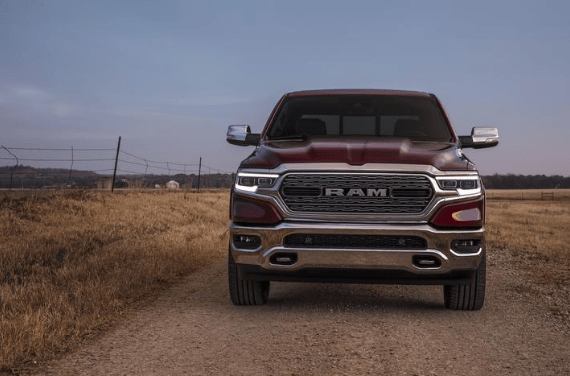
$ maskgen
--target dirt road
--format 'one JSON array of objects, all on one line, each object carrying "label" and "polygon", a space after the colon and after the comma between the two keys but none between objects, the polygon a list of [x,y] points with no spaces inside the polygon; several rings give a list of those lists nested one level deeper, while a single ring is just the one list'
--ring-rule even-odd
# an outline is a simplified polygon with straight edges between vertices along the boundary
[{"label": "dirt road", "polygon": [[61,359],[43,366],[35,372],[51,375],[385,375],[570,375],[570,330],[569,326],[570,288],[567,269],[560,271],[561,284],[540,283],[530,261],[518,260],[514,252],[489,250],[487,301],[484,310],[477,312],[458,312],[444,309],[441,287],[423,286],[393,286],[273,283],[268,305],[260,307],[234,307],[227,294],[225,260],[189,277],[183,282],[167,290],[155,301],[106,334]]}]

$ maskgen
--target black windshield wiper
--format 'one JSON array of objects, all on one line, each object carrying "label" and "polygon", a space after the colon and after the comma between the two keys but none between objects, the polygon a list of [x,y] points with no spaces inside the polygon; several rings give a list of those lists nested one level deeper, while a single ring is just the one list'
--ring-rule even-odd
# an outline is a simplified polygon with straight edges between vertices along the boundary
[{"label": "black windshield wiper", "polygon": [[288,141],[292,140],[297,141],[305,141],[307,138],[307,136],[303,134],[304,135],[290,135],[286,136],[274,137],[268,139],[268,142],[279,141]]}]

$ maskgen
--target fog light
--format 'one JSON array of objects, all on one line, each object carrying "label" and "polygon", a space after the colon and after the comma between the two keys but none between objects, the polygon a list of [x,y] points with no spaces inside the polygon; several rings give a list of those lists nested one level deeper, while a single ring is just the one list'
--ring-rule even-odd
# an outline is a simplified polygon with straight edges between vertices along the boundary
[{"label": "fog light", "polygon": [[477,253],[481,247],[481,239],[456,239],[451,242],[451,249],[457,253],[466,254],[473,253]]},{"label": "fog light", "polygon": [[234,246],[237,248],[250,249],[254,249],[258,248],[261,244],[261,240],[259,236],[253,235],[234,235],[233,238]]}]

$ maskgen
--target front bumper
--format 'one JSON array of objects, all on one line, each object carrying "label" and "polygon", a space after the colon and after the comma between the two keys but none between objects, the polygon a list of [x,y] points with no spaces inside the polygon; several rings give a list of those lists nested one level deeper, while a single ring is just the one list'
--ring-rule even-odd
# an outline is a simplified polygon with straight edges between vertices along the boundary
[{"label": "front bumper", "polygon": [[[427,224],[373,224],[300,222],[286,221],[270,227],[242,226],[232,222],[230,226],[230,252],[236,263],[241,277],[247,279],[291,281],[320,281],[408,283],[423,284],[466,283],[473,275],[484,255],[484,228],[472,230],[438,230]],[[417,236],[426,239],[427,249],[357,249],[284,247],[283,240],[289,234]],[[476,239],[481,241],[481,246],[473,253],[458,253],[451,249],[451,242],[458,239]],[[237,247],[233,240],[235,235],[260,236],[261,245],[255,249],[245,249]],[[294,263],[281,264],[275,262],[275,255],[293,255]],[[433,265],[418,263],[418,260],[434,260]]]}]

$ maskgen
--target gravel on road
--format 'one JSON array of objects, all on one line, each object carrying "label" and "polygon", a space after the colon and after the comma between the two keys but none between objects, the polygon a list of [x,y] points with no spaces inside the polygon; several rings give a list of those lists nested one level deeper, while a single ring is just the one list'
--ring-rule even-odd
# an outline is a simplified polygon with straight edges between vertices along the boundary
[{"label": "gravel on road", "polygon": [[489,253],[487,296],[484,310],[472,312],[446,310],[443,305],[442,286],[414,286],[272,283],[268,305],[255,307],[236,307],[231,304],[228,293],[225,259],[188,277],[165,291],[155,300],[100,337],[89,341],[73,352],[32,370],[34,374],[48,375],[443,375],[570,375],[569,270],[561,270],[562,283],[537,283],[537,266],[516,258],[516,253],[505,249],[495,250],[491,247]]}]

